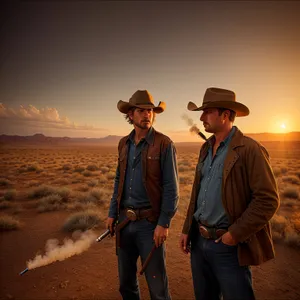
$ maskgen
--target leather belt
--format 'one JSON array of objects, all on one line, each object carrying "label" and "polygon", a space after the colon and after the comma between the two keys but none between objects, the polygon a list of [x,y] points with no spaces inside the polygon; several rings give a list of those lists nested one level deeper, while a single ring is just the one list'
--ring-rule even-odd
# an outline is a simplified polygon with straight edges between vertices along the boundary
[{"label": "leather belt", "polygon": [[205,226],[202,224],[198,224],[199,226],[199,231],[201,236],[206,239],[217,239],[219,238],[229,230],[223,228],[209,227]]},{"label": "leather belt", "polygon": [[124,211],[126,216],[130,221],[134,221],[144,219],[149,218],[153,215],[153,211],[152,208],[143,209],[143,208],[138,209],[130,208],[125,208]]},{"label": "leather belt", "polygon": [[116,248],[119,248],[120,246],[120,231],[130,222],[153,217],[153,212],[152,208],[142,208],[136,209],[128,207],[121,210],[121,213],[124,213],[126,216],[126,218],[121,222],[117,224],[116,229]]}]

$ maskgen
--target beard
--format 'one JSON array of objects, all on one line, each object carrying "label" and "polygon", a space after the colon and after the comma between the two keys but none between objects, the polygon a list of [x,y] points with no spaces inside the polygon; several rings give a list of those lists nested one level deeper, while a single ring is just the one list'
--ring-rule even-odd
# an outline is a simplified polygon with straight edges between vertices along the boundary
[{"label": "beard", "polygon": [[152,124],[151,120],[143,120],[139,122],[133,121],[133,125],[134,125],[139,128],[142,129],[149,129],[152,125]]}]

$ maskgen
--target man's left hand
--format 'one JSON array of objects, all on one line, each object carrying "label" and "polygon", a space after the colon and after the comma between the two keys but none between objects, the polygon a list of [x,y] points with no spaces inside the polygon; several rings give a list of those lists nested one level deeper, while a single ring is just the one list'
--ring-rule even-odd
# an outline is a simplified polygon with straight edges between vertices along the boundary
[{"label": "man's left hand", "polygon": [[221,241],[225,244],[230,246],[234,246],[238,244],[230,232],[228,231],[219,238],[214,242],[219,243]]},{"label": "man's left hand", "polygon": [[166,239],[168,235],[168,228],[165,228],[159,225],[157,225],[155,229],[153,239],[155,242],[156,247],[158,247],[163,244]]}]

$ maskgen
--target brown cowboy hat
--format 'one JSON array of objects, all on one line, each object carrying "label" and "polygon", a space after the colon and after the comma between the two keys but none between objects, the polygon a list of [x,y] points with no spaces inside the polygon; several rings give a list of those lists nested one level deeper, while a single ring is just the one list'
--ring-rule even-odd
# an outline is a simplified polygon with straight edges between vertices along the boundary
[{"label": "brown cowboy hat", "polygon": [[156,113],[161,113],[165,110],[166,104],[163,102],[159,102],[159,105],[157,106],[154,105],[153,97],[151,95],[147,90],[137,90],[132,96],[129,100],[129,102],[126,102],[121,100],[117,103],[117,107],[119,111],[125,114],[127,114],[130,108],[135,107],[141,108],[144,109],[152,109]]},{"label": "brown cowboy hat", "polygon": [[187,106],[188,110],[193,111],[198,111],[203,110],[207,108],[224,108],[232,110],[235,112],[237,117],[245,116],[249,115],[249,109],[243,104],[236,101],[234,92],[229,90],[219,88],[211,87],[206,90],[203,100],[202,106],[198,107],[195,103],[189,102]]}]

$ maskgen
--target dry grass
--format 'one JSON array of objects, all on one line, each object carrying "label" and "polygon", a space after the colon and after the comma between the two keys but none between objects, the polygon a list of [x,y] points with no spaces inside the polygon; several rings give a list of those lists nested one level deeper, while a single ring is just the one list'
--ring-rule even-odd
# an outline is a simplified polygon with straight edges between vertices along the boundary
[{"label": "dry grass", "polygon": [[63,225],[62,229],[65,231],[69,232],[73,232],[77,230],[85,231],[86,230],[96,228],[103,220],[101,213],[93,210],[89,210],[81,212],[80,212],[73,214],[67,219]]},{"label": "dry grass", "polygon": [[[0,148],[1,157],[0,166],[1,177],[0,182],[0,216],[12,216],[17,213],[21,216],[29,210],[33,210],[37,213],[59,210],[67,210],[72,213],[81,211],[81,214],[87,215],[86,211],[95,212],[102,222],[102,215],[106,216],[113,189],[115,174],[115,169],[117,165],[117,148],[102,148],[96,147],[81,147],[70,149],[63,148],[35,149],[22,148],[10,149]],[[292,144],[285,148],[281,145],[273,143],[265,145],[271,156],[271,162],[278,185],[280,193],[281,206],[276,215],[272,219],[274,241],[299,248],[300,222],[300,144]],[[178,159],[178,166],[180,185],[180,198],[177,216],[183,221],[187,209],[194,177],[194,173],[198,158],[199,146],[193,147],[177,147]],[[77,221],[85,230],[91,219],[83,219],[84,221]]]},{"label": "dry grass", "polygon": [[1,216],[0,217],[0,231],[8,231],[20,229],[21,225],[20,221],[13,217],[8,215],[3,215]]}]

